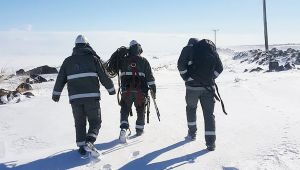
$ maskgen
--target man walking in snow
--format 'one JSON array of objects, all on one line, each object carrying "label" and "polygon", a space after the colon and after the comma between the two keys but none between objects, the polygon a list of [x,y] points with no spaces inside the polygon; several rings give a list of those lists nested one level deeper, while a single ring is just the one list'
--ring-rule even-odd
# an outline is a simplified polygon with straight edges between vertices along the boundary
[{"label": "man walking in snow", "polygon": [[[100,79],[101,84],[105,87],[110,95],[114,95],[116,92],[112,81],[106,74],[102,67],[100,59],[95,52],[90,46],[87,39],[84,36],[80,35],[76,38],[75,44],[72,55],[64,60],[57,77],[52,96],[53,101],[58,102],[60,98],[60,96],[66,82],[68,87],[69,100],[72,107],[75,122],[76,134],[76,142],[79,149],[79,154],[86,155],[86,146],[89,146],[95,142],[98,135],[101,124],[101,113],[99,99],[100,101],[99,81]],[[88,120],[89,126],[88,132],[86,132],[86,120]]]},{"label": "man walking in snow", "polygon": [[215,118],[214,114],[215,96],[215,80],[218,76],[223,70],[223,66],[215,47],[214,43],[209,40],[204,39],[200,41],[192,37],[189,41],[187,46],[183,48],[183,49],[178,60],[177,66],[179,71],[182,78],[185,82],[186,90],[186,110],[188,129],[188,137],[192,140],[196,139],[197,126],[196,121],[196,113],[198,100],[199,100],[202,108],[204,118],[205,126],[205,137],[207,149],[211,151],[215,150],[215,142],[216,138],[215,127]]},{"label": "man walking in snow", "polygon": [[124,58],[120,64],[121,78],[121,89],[122,93],[120,105],[121,105],[121,112],[120,110],[121,115],[120,128],[121,128],[120,135],[120,139],[122,142],[126,142],[126,132],[129,128],[128,116],[131,111],[131,108],[134,103],[137,113],[137,118],[135,127],[136,131],[136,136],[142,135],[144,131],[145,119],[145,107],[147,94],[149,89],[151,89],[155,97],[156,89],[155,80],[151,70],[151,67],[149,63],[146,58],[142,57],[141,54],[143,51],[140,44],[137,41],[133,40],[130,43],[129,52],[128,56]]}]

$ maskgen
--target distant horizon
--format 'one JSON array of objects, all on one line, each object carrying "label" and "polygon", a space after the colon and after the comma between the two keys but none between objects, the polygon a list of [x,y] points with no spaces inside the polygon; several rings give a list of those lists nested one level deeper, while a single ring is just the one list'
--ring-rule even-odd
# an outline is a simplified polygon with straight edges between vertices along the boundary
[{"label": "distant horizon", "polygon": [[[198,32],[200,33],[184,32],[179,33],[171,32],[166,33],[164,32],[148,32],[136,31],[114,30],[108,30],[102,31],[104,30],[94,31],[37,31],[19,30],[1,31],[0,29],[0,38],[2,38],[8,34],[20,33],[24,35],[29,34],[36,34],[34,33],[41,34],[74,34],[74,40],[76,37],[76,35],[83,34],[91,34],[96,33],[94,34],[101,33],[120,33],[150,35],[155,34],[153,35],[172,36],[182,36],[186,37],[190,36],[190,38],[207,39],[214,41],[214,36],[213,32]],[[220,30],[217,35],[217,42],[221,47],[224,46],[249,46],[264,45],[264,41],[260,41],[256,39],[252,40],[252,42],[247,40],[244,40],[249,43],[242,43],[245,42],[237,39],[229,43],[225,42],[229,40],[225,38],[231,35],[226,34],[223,34],[221,30]],[[300,40],[298,41],[294,41],[290,40],[292,41],[284,41],[280,42],[278,41],[269,43],[270,46],[275,45],[298,45],[300,44]],[[237,34],[237,36],[247,36],[245,35],[241,35]],[[273,35],[269,35],[270,38]],[[132,39],[135,39],[133,35]],[[263,34],[261,37],[262,37],[263,40]],[[249,37],[252,35],[248,35]]]},{"label": "distant horizon", "polygon": [[[183,47],[187,45],[188,39],[192,37],[201,37],[213,40],[212,35],[209,37],[205,37],[200,34],[192,34],[156,33],[129,32],[127,31],[105,31],[83,32],[61,32],[15,31],[0,31],[0,58],[1,61],[0,68],[9,68],[11,71],[19,68],[30,68],[42,65],[59,66],[65,58],[71,55],[75,43],[75,39],[78,34],[85,34],[91,45],[101,58],[107,60],[116,49],[121,46],[128,46],[130,41],[134,39],[141,43],[144,51],[143,56],[148,58],[157,57],[162,60],[156,61],[151,61],[157,64],[177,60]],[[224,49],[228,48],[235,51],[245,51],[251,49],[263,49],[264,47],[263,43],[248,43],[244,41],[239,41],[239,39],[229,39],[230,35],[224,36],[221,33],[217,41],[217,46]],[[293,46],[294,44],[296,49],[300,49],[300,43],[296,42],[280,43],[270,44],[270,47],[281,45],[285,47],[289,45]],[[242,35],[240,39],[244,39]],[[241,42],[236,44],[233,42]]]}]

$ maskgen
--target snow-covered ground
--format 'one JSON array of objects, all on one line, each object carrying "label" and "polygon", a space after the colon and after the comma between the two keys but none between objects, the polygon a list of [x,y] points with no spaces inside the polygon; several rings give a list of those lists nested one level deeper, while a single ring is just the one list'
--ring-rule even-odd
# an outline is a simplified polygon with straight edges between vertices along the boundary
[{"label": "snow-covered ground", "polygon": [[[229,115],[225,116],[222,112],[220,105],[217,101],[215,111],[217,132],[216,151],[210,152],[205,151],[204,128],[201,107],[198,108],[198,131],[197,140],[192,142],[186,141],[187,129],[185,110],[185,87],[176,68],[175,62],[178,56],[172,56],[167,66],[155,71],[157,87],[157,101],[161,115],[161,122],[158,122],[153,104],[151,106],[150,123],[145,126],[145,133],[142,137],[130,139],[127,145],[121,144],[117,140],[119,133],[119,107],[115,96],[109,96],[104,88],[101,88],[102,96],[101,104],[103,121],[99,136],[96,142],[96,147],[103,153],[100,163],[81,159],[76,150],[74,121],[65,88],[60,103],[54,103],[51,99],[52,89],[55,82],[50,82],[34,85],[33,93],[37,96],[17,104],[0,105],[0,169],[26,169],[30,170],[41,169],[115,169],[133,170],[179,169],[211,170],[264,169],[272,170],[281,169],[286,170],[290,169],[295,170],[300,169],[300,117],[299,113],[300,93],[299,88],[300,78],[299,69],[286,72],[256,73],[242,73],[243,65],[235,61],[231,60],[230,56],[221,55],[225,68],[224,72],[217,80],[221,95],[225,103]],[[0,87],[12,88],[13,82],[1,81]],[[159,66],[161,59],[154,59],[149,62]],[[130,120],[131,126],[134,127],[135,115]],[[46,77],[55,79],[56,75],[50,75]]]}]

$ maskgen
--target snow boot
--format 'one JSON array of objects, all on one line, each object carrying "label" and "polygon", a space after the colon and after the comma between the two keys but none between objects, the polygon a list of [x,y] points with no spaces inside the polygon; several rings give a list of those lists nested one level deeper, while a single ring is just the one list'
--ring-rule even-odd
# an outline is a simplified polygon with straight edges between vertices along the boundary
[{"label": "snow boot", "polygon": [[80,146],[78,150],[78,153],[83,156],[84,156],[88,153],[87,152],[84,147],[85,146]]},{"label": "snow boot", "polygon": [[191,140],[191,141],[195,141],[196,139],[196,133],[188,131],[188,133],[187,138]]},{"label": "snow boot", "polygon": [[126,129],[121,129],[119,137],[120,142],[122,143],[126,143],[127,141]]},{"label": "snow boot", "polygon": [[142,129],[136,129],[136,136],[141,136],[144,132]]},{"label": "snow boot", "polygon": [[87,142],[85,146],[84,145],[84,149],[88,152],[90,152],[93,157],[98,158],[100,155],[99,151],[98,151],[94,145],[95,144],[90,143],[92,142]]},{"label": "snow boot", "polygon": [[215,144],[211,144],[213,145],[207,145],[207,150],[210,151],[214,151],[216,147]]}]

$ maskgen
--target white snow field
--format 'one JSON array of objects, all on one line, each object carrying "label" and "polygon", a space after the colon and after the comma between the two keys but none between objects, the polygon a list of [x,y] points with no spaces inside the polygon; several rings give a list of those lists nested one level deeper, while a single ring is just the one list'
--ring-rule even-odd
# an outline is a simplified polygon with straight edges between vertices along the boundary
[{"label": "white snow field", "polygon": [[[158,122],[153,104],[151,102],[150,124],[145,125],[145,134],[141,137],[129,139],[127,144],[122,144],[118,142],[120,116],[116,96],[109,96],[105,88],[101,86],[102,98],[101,102],[102,116],[102,127],[95,146],[101,151],[101,162],[88,159],[81,159],[76,150],[74,122],[65,87],[60,102],[56,103],[51,100],[52,90],[55,82],[50,82],[33,85],[33,92],[36,96],[16,104],[0,105],[0,169],[52,170],[65,169],[92,169],[153,170],[169,169],[187,170],[251,170],[256,169],[279,170],[300,170],[300,137],[299,133],[300,127],[300,92],[299,88],[300,78],[300,70],[294,70],[285,72],[257,73],[242,73],[244,67],[236,61],[231,60],[230,56],[220,55],[226,68],[217,80],[221,94],[229,116],[223,115],[220,103],[216,102],[215,112],[217,132],[216,151],[208,152],[205,147],[203,118],[200,105],[198,105],[198,118],[197,122],[198,128],[197,140],[192,142],[184,139],[187,134],[187,125],[185,111],[185,86],[178,73],[175,62],[179,56],[173,56],[172,64],[155,71],[157,90],[157,101],[161,115],[161,122]],[[14,89],[17,77],[12,80],[0,82],[0,88]],[[129,118],[134,135],[135,116]],[[48,75],[47,78],[55,78],[57,75]],[[149,61],[159,63],[159,59]],[[114,80],[116,87],[118,82]]]}]

